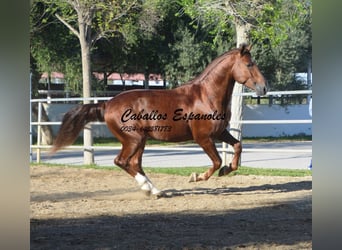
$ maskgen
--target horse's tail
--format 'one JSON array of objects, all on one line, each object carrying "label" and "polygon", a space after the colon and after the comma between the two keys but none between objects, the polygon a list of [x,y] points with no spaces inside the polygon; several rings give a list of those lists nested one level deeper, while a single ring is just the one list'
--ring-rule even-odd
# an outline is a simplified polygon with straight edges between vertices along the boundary
[{"label": "horse's tail", "polygon": [[77,106],[68,111],[64,116],[58,133],[54,141],[52,149],[51,150],[51,154],[57,151],[63,147],[67,146],[71,144],[75,141],[78,136],[80,132],[88,122],[97,121],[104,121],[104,117],[105,103],[99,103],[95,104],[86,104]]}]

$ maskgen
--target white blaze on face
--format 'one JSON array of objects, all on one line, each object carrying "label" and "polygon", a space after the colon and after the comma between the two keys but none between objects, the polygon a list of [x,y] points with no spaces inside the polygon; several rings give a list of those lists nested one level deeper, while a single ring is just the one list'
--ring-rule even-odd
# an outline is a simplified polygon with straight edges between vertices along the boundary
[{"label": "white blaze on face", "polygon": [[142,190],[147,191],[151,191],[153,195],[154,194],[159,194],[160,192],[152,183],[147,177],[142,175],[143,174],[137,173],[135,177],[135,179]]}]

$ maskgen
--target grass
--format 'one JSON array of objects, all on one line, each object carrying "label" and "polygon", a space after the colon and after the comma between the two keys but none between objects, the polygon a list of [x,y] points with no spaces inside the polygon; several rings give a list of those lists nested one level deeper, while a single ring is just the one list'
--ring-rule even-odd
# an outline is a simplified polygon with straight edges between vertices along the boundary
[{"label": "grass", "polygon": [[305,141],[312,141],[312,135],[299,134],[297,135],[290,136],[272,137],[247,137],[242,139],[243,142],[245,143],[249,143],[268,142],[278,142]]},{"label": "grass", "polygon": [[[238,170],[230,174],[230,176],[237,175],[248,175],[271,176],[281,176],[298,177],[311,176],[312,172],[309,170],[278,169],[256,168],[240,166]],[[206,171],[209,167],[180,167],[174,168],[148,167],[144,167],[144,171],[148,174],[153,173],[169,174],[171,175],[188,176],[194,172],[201,173]],[[31,163],[30,166],[36,166],[59,167],[71,167],[76,168],[95,169],[117,171],[123,171],[117,167],[110,167],[94,165],[62,165],[64,164]],[[213,175],[217,176],[218,171]]]},{"label": "grass", "polygon": [[[297,177],[310,176],[312,175],[311,171],[307,170],[303,170],[281,169],[276,169],[256,168],[240,166],[238,170],[231,173],[230,176],[237,175],[248,175],[271,176],[284,176]],[[170,174],[184,176],[188,176],[194,172],[201,173],[206,171],[209,167],[193,167],[171,168],[150,168],[146,167],[144,169],[146,173],[157,173]],[[218,171],[214,174],[217,175]]]}]

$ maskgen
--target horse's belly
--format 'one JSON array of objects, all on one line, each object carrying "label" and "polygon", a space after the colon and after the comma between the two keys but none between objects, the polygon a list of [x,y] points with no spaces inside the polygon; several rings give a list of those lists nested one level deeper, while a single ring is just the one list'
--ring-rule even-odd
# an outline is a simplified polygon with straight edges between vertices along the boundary
[{"label": "horse's belly", "polygon": [[190,140],[192,139],[192,134],[190,128],[185,124],[174,123],[170,122],[172,123],[160,123],[145,125],[144,128],[149,137],[159,140],[166,141],[174,142],[178,142]]}]

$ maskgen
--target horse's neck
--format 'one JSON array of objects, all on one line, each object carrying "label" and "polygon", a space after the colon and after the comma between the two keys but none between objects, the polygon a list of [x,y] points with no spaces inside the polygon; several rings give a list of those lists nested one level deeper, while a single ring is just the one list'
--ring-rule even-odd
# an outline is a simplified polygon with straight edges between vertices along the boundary
[{"label": "horse's neck", "polygon": [[208,99],[216,109],[221,109],[221,108],[225,109],[230,103],[232,93],[235,81],[232,77],[230,73],[230,68],[224,67],[218,72],[209,76],[200,83],[203,85],[204,92]]}]

